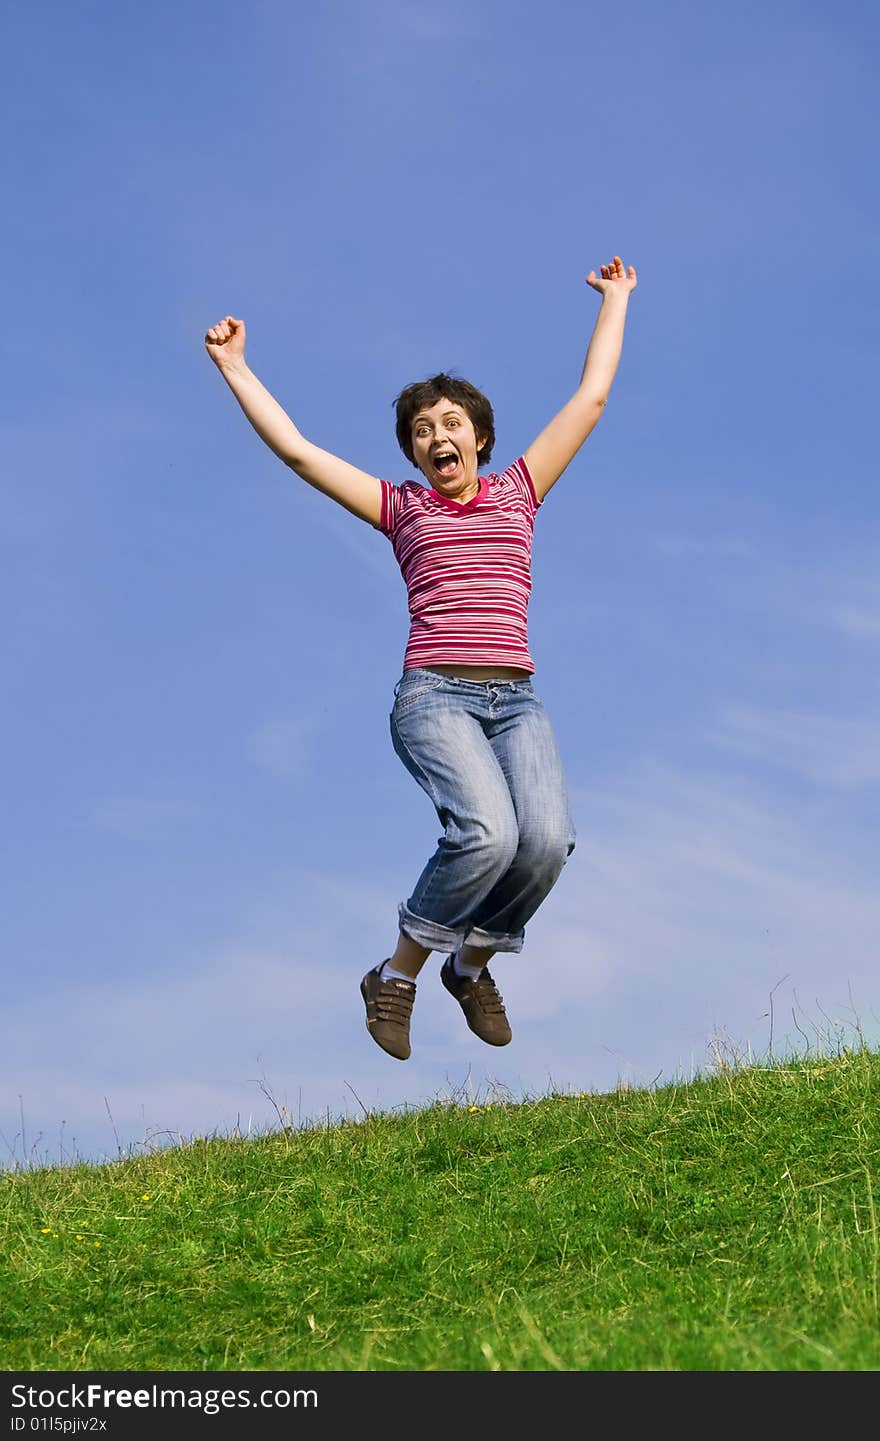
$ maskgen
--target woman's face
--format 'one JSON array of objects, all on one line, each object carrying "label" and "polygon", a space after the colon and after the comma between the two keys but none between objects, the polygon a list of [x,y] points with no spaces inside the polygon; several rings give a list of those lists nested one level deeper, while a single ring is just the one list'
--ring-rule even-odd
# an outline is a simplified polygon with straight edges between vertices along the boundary
[{"label": "woman's face", "polygon": [[483,439],[477,436],[468,413],[460,406],[442,398],[432,406],[419,411],[412,423],[412,443],[416,464],[435,490],[456,500],[467,500],[479,490],[477,452]]}]

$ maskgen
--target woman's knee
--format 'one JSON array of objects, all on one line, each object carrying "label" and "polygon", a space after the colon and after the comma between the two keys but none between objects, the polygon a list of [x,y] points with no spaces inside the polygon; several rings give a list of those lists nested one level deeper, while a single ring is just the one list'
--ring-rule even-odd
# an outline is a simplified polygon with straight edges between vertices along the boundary
[{"label": "woman's knee", "polygon": [[561,870],[568,858],[574,850],[576,842],[576,835],[572,825],[562,829],[537,827],[521,832],[516,857],[517,861],[536,869]]},{"label": "woman's knee", "polygon": [[512,813],[509,818],[479,821],[474,827],[472,839],[472,849],[481,864],[481,868],[498,876],[503,875],[513,862],[517,854],[520,842],[520,836],[515,817]]}]

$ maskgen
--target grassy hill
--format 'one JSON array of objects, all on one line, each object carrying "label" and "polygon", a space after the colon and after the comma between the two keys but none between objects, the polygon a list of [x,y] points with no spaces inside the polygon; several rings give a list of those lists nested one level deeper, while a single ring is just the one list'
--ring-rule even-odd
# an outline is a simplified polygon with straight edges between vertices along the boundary
[{"label": "grassy hill", "polygon": [[560,1096],[514,1104],[436,1105],[412,1113],[274,1133],[253,1140],[212,1138],[114,1163],[15,1171],[0,1176],[0,1365],[7,1370],[880,1370],[880,1186],[880,1055],[864,1048],[835,1056],[737,1067],[656,1089]]}]

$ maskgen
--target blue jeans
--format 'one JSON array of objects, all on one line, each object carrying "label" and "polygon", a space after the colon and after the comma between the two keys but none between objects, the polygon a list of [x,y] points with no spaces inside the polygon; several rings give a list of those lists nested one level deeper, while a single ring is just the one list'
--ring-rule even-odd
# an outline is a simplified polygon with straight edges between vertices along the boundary
[{"label": "blue jeans", "polygon": [[445,831],[407,902],[399,905],[400,929],[415,942],[431,950],[453,952],[463,944],[510,953],[522,950],[525,925],[554,885],[576,843],[559,751],[549,718],[529,679],[478,681],[444,675],[427,669],[410,668],[397,683],[390,721],[393,747],[406,768],[431,799]]}]

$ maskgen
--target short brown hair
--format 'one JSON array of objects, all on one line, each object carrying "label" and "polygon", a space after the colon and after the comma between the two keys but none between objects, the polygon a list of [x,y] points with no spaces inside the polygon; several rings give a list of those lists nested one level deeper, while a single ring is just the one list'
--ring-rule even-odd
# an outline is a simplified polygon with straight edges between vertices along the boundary
[{"label": "short brown hair", "polygon": [[461,407],[471,420],[477,437],[483,440],[477,451],[478,465],[489,463],[495,441],[494,414],[488,398],[468,381],[442,372],[422,381],[413,383],[403,389],[393,403],[396,408],[396,433],[399,446],[411,464],[416,465],[412,444],[412,423],[419,411],[444,399]]}]

